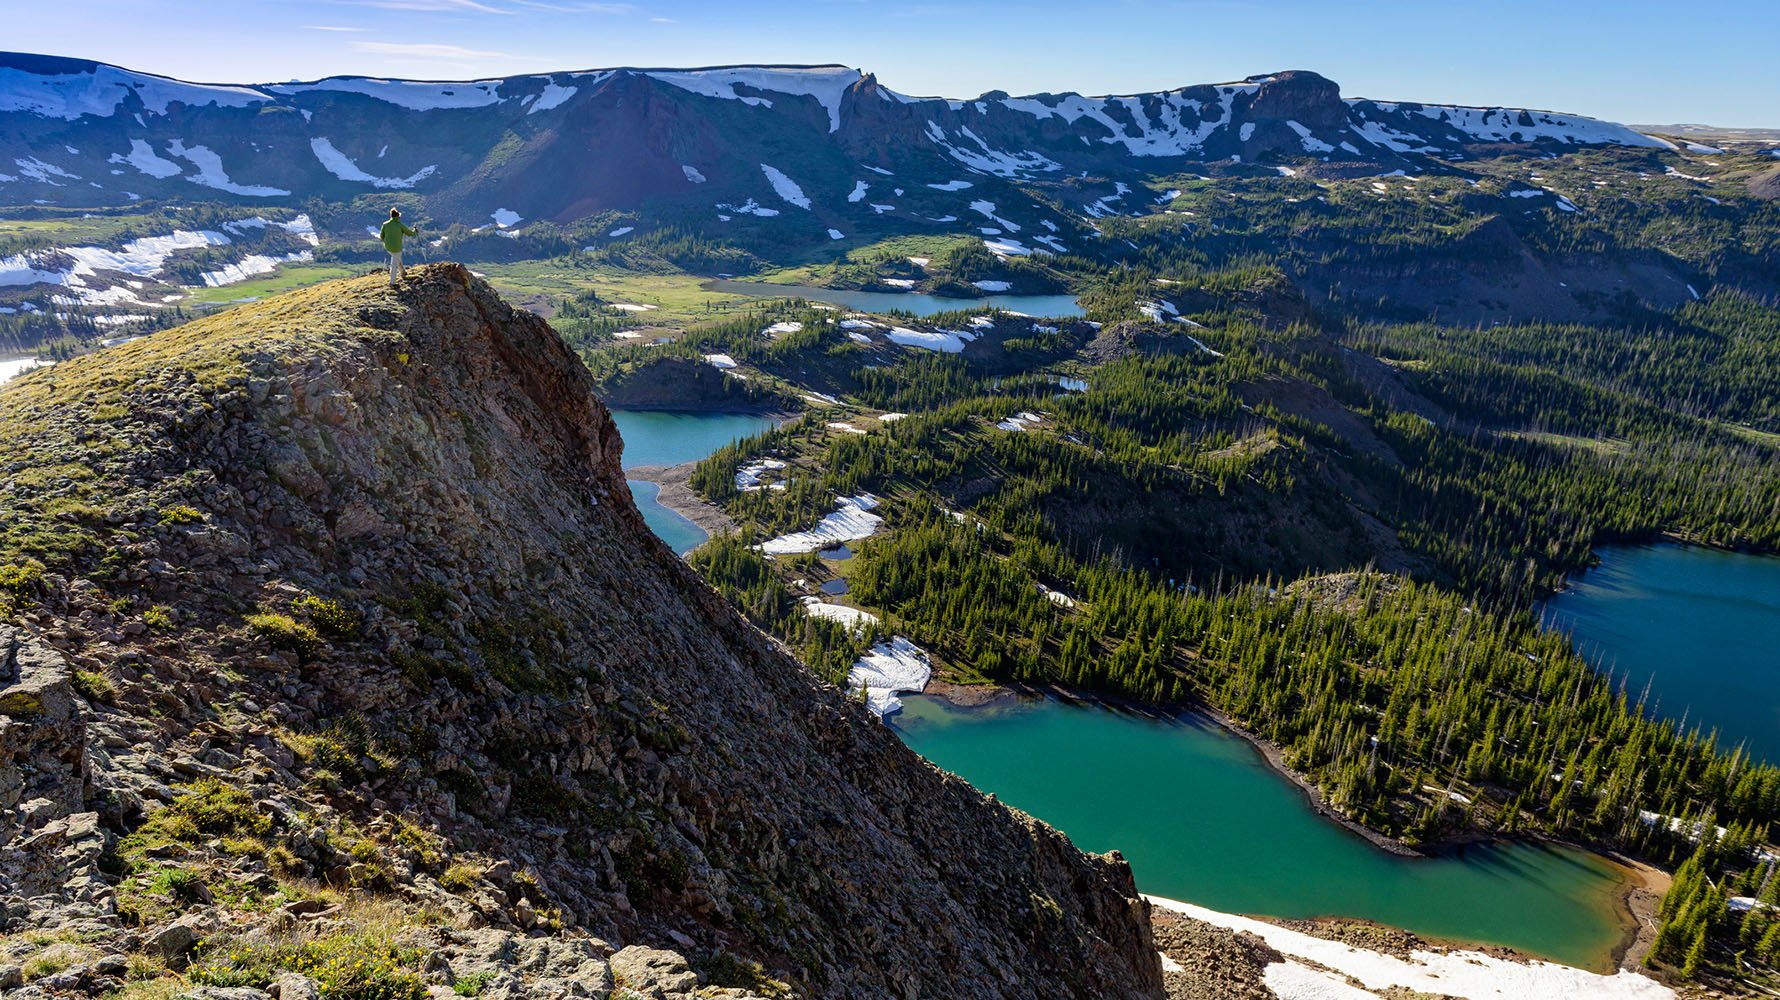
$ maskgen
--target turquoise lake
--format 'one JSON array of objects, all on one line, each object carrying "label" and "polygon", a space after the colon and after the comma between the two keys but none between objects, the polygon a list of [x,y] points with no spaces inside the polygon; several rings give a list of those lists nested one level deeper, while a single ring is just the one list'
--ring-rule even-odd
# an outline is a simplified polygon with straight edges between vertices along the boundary
[{"label": "turquoise lake", "polygon": [[1578,647],[1602,668],[1623,676],[1634,701],[1648,683],[1650,712],[1719,731],[1721,746],[1745,745],[1755,756],[1780,763],[1780,557],[1749,555],[1681,545],[1605,547],[1598,551],[1601,564],[1577,576],[1545,605],[1547,626],[1572,631]]},{"label": "turquoise lake", "polygon": [[1067,832],[1078,846],[1095,852],[1118,848],[1131,863],[1140,890],[1227,911],[1283,917],[1342,916],[1366,918],[1442,939],[1503,944],[1569,964],[1605,970],[1624,935],[1623,874],[1614,864],[1577,850],[1533,844],[1474,845],[1438,858],[1405,858],[1385,852],[1315,813],[1301,792],[1270,769],[1252,746],[1198,716],[1167,722],[1049,700],[962,710],[936,698],[904,696],[905,709],[891,721],[908,745],[939,765]]},{"label": "turquoise lake", "polygon": [[[613,410],[612,414],[624,442],[623,465],[626,469],[642,466],[674,465],[701,460],[727,444],[775,426],[774,418],[741,414],[716,414]],[[706,533],[693,522],[658,503],[659,486],[650,482],[630,481],[633,497],[651,530],[677,552],[683,554],[705,541]]]},{"label": "turquoise lake", "polygon": [[991,307],[1038,317],[1070,317],[1084,315],[1084,311],[1072,295],[986,295],[974,298],[955,298],[916,293],[886,293],[730,280],[717,280],[710,283],[712,290],[763,297],[796,297],[842,305],[855,310],[879,314],[901,311],[921,317],[943,312]]}]

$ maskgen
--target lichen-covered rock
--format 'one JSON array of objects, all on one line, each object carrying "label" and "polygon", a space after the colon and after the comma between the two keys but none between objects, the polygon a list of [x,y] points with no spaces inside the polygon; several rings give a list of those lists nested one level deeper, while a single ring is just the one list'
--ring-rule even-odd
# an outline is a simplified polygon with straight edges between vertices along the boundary
[{"label": "lichen-covered rock", "polygon": [[[378,278],[346,280],[227,311],[0,386],[0,517],[17,527],[0,563],[43,567],[6,620],[10,660],[61,677],[0,698],[0,793],[57,832],[52,854],[110,838],[115,865],[101,872],[97,850],[61,884],[73,902],[45,903],[46,919],[87,919],[116,941],[190,963],[193,982],[250,982],[257,997],[304,962],[367,970],[420,990],[474,981],[483,996],[604,996],[632,972],[660,994],[897,998],[1160,997],[1162,985],[1146,909],[1121,858],[1084,856],[1055,830],[989,799],[913,754],[888,729],[753,629],[647,530],[623,481],[619,434],[581,362],[539,318],[513,310],[463,268],[440,264],[391,289]],[[198,941],[162,939],[184,913]]]}]

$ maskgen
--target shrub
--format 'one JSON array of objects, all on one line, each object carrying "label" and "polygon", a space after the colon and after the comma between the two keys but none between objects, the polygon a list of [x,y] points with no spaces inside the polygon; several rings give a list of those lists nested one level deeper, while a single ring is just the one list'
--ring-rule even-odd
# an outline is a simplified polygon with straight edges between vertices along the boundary
[{"label": "shrub", "polygon": [[463,894],[475,888],[481,882],[482,872],[480,868],[472,864],[460,862],[452,864],[439,878],[440,886],[455,894]]},{"label": "shrub", "polygon": [[491,971],[486,970],[468,974],[457,979],[452,988],[455,995],[465,997],[479,997],[496,974]]},{"label": "shrub", "polygon": [[188,505],[174,505],[162,509],[160,514],[159,523],[164,526],[177,526],[203,522],[206,516],[197,509]]},{"label": "shrub", "polygon": [[231,843],[254,842],[271,831],[271,819],[259,813],[252,798],[243,790],[206,777],[187,785],[168,805],[150,815],[146,822],[119,843],[119,854],[139,866],[150,850],[172,844],[195,844],[215,838],[225,838]]},{"label": "shrub", "polygon": [[357,635],[362,624],[362,615],[356,611],[343,606],[339,602],[310,595],[306,595],[293,601],[293,608],[305,616],[322,634],[335,638],[349,638]]},{"label": "shrub", "polygon": [[270,643],[273,647],[295,652],[304,657],[312,656],[320,647],[321,639],[314,627],[298,622],[289,615],[278,613],[259,613],[247,617],[246,622],[250,629]]},{"label": "shrub", "polygon": [[143,613],[143,621],[149,628],[160,631],[164,631],[172,629],[174,625],[171,609],[163,605],[157,605],[151,607]]},{"label": "shrub", "polygon": [[364,775],[359,761],[368,751],[368,739],[354,727],[335,724],[322,732],[310,734],[285,733],[283,739],[298,761],[319,771],[328,772],[344,782],[356,782]]},{"label": "shrub", "polygon": [[148,880],[147,889],[152,893],[168,896],[178,902],[189,903],[197,901],[202,895],[202,881],[195,871],[186,868],[168,867],[158,871]]},{"label": "shrub", "polygon": [[367,933],[345,933],[308,941],[242,944],[225,941],[209,949],[188,974],[192,983],[207,986],[265,988],[282,972],[293,971],[313,979],[327,1000],[423,1000],[427,995],[426,984],[417,971],[424,955],[418,948],[395,945],[383,937]]},{"label": "shrub", "polygon": [[76,691],[90,702],[101,704],[115,704],[118,692],[114,684],[102,674],[94,671],[76,670],[72,677],[72,685]]},{"label": "shrub", "polygon": [[16,600],[22,599],[35,592],[42,578],[43,567],[34,561],[22,564],[12,564],[0,565],[0,592],[8,593]]}]

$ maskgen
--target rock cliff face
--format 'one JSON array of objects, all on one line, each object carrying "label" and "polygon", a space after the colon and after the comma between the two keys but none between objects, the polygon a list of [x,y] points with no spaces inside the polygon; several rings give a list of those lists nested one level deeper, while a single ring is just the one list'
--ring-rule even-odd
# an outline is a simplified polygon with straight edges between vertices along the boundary
[{"label": "rock cliff face", "polygon": [[0,884],[6,929],[51,932],[0,944],[37,993],[102,989],[179,970],[203,990],[272,989],[280,996],[423,996],[455,981],[464,995],[547,996],[1074,997],[1154,997],[1163,989],[1146,910],[1121,859],[1081,855],[1062,835],[936,769],[744,622],[645,529],[620,476],[621,441],[584,368],[541,319],[513,310],[459,266],[434,265],[392,290],[376,277],[343,281],[230,311],[0,387]]}]

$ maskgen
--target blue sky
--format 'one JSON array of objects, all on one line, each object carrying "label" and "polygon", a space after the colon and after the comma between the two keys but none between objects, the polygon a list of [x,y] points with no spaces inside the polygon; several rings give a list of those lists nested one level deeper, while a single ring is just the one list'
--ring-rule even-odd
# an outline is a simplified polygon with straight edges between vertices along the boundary
[{"label": "blue sky", "polygon": [[950,0],[727,0],[59,0],[53,3],[2,0],[8,49],[94,58],[184,78],[223,82],[261,82],[344,73],[450,78],[625,65],[682,66],[754,62],[843,63],[875,72],[886,85],[908,94],[971,97],[988,90],[1133,93],[1292,68],[1313,69],[1338,81],[1349,96],[1540,107],[1628,121],[1780,127],[1780,1],[1736,0],[1686,5],[1645,0],[1438,0],[1355,3],[1307,0]]}]

